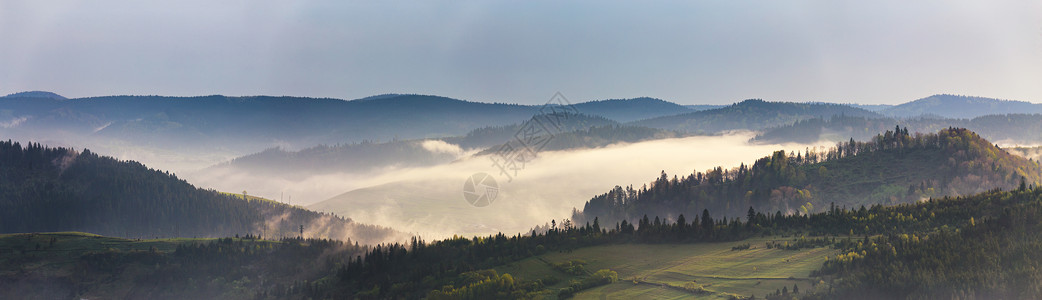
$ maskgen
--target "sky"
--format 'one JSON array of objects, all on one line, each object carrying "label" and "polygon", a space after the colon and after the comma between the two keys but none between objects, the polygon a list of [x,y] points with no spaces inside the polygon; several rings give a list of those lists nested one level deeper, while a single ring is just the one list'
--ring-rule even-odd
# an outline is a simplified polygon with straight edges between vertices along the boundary
[{"label": "sky", "polygon": [[51,91],[69,97],[116,95],[283,95],[353,99],[385,93],[433,94],[473,101],[542,104],[558,91],[574,102],[648,96],[684,104],[729,104],[754,97],[774,101],[817,101],[897,104],[940,93],[1042,102],[1042,18],[1042,1],[773,1],[410,1],[134,1],[0,0],[0,95],[29,90]]}]

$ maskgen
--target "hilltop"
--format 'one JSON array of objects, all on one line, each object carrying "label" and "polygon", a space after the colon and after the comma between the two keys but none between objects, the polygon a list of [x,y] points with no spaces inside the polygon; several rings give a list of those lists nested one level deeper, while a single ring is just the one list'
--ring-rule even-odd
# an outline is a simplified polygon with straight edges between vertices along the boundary
[{"label": "hilltop", "polygon": [[67,100],[67,98],[52,92],[42,91],[27,91],[23,92],[14,93],[4,96],[6,98],[43,98],[57,100]]}]

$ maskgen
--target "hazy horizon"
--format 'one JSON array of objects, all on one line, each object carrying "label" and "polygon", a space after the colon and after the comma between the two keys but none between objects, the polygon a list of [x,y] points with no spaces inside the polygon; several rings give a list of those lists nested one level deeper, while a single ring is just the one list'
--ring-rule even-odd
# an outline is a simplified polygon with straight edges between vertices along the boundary
[{"label": "hazy horizon", "polygon": [[[533,106],[542,105],[537,103],[485,101],[433,94],[405,93],[388,93],[376,94],[355,98],[321,97],[316,97],[292,95],[274,95],[254,94],[232,95],[219,94],[193,95],[167,95],[145,94],[123,94],[101,95],[78,97],[70,96],[48,90],[27,90],[7,93],[8,96],[19,93],[28,92],[50,92],[69,99],[76,99],[117,96],[145,97],[149,96],[185,98],[214,96],[235,97],[292,97],[324,99],[333,99],[347,101],[362,100],[367,98],[391,95],[400,95],[405,96],[412,95],[442,97],[476,103],[497,104],[513,104]],[[1021,99],[1013,99],[993,97],[986,95],[969,95],[945,93],[934,93],[928,95],[898,100],[891,103],[872,103],[817,100],[781,100],[758,97],[738,99],[725,103],[681,103],[670,99],[652,96],[639,96],[623,98],[581,99],[570,99],[572,104],[601,101],[616,100],[629,100],[641,98],[649,98],[661,100],[681,105],[719,105],[726,106],[749,100],[763,100],[769,102],[816,103],[852,104],[857,105],[898,105],[938,95],[950,95],[970,97],[988,98],[1005,101],[1020,101],[1038,104],[1042,104],[1042,102],[1038,102]]]},{"label": "hazy horizon", "polygon": [[754,97],[776,101],[894,104],[942,93],[1042,102],[1042,50],[1042,26],[1036,17],[1042,3],[1005,1],[980,3],[970,1],[880,2],[841,1],[828,3],[759,1],[751,3],[645,3],[469,2],[431,2],[416,4],[305,1],[289,3],[270,1],[230,2],[185,1],[155,4],[121,0],[96,2],[66,1],[5,1],[0,4],[0,76],[0,94],[42,89],[75,98],[121,94],[186,96],[197,95],[286,95],[351,99],[387,93],[431,94],[480,102],[541,104],[558,90],[577,101],[650,96],[682,104],[727,104]]}]

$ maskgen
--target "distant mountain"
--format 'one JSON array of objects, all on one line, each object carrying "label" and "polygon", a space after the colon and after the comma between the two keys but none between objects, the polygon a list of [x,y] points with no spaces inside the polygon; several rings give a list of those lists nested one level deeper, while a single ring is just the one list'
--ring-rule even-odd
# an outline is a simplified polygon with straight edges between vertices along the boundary
[{"label": "distant mountain", "polygon": [[0,233],[79,231],[122,237],[219,237],[250,234],[268,237],[298,236],[302,225],[305,237],[350,239],[363,243],[378,243],[388,241],[402,241],[408,237],[389,229],[355,223],[348,219],[266,200],[233,196],[196,188],[171,174],[151,169],[132,161],[120,161],[85,150],[81,153],[68,148],[51,148],[31,143],[25,146],[15,142],[0,142]]},{"label": "distant mountain", "polygon": [[810,143],[822,140],[836,142],[852,139],[863,140],[873,137],[876,133],[892,128],[896,125],[907,127],[912,131],[923,132],[930,132],[952,127],[966,128],[979,134],[986,139],[1002,144],[1029,145],[1042,143],[1042,114],[1009,114],[1005,115],[989,115],[966,119],[934,118],[906,118],[902,119],[853,117],[849,116],[834,116],[827,119],[817,118],[804,120],[788,125],[768,129],[754,138],[754,141],[765,143],[783,143],[787,142]]},{"label": "distant mountain", "polygon": [[984,115],[1005,114],[1029,114],[1042,113],[1042,105],[1023,101],[1002,100],[990,98],[941,94],[943,95],[935,95],[887,108],[880,112],[886,115],[899,118],[910,117],[917,117],[925,115],[931,115],[949,118],[973,118]]},{"label": "distant mountain", "polygon": [[731,130],[758,130],[766,128],[790,124],[800,120],[838,115],[873,117],[883,117],[877,113],[846,105],[823,103],[768,102],[762,100],[754,99],[744,101],[722,108],[686,113],[678,115],[660,117],[633,122],[629,124],[640,126],[655,128],[684,131],[690,133],[711,134]]},{"label": "distant mountain", "polygon": [[600,116],[620,122],[627,122],[650,118],[684,113],[692,111],[690,108],[674,103],[655,98],[641,97],[642,98],[624,99],[615,99],[595,101],[580,103],[574,105],[575,109],[580,113]]},{"label": "distant mountain", "polygon": [[581,224],[599,218],[600,222],[610,224],[623,220],[632,221],[647,215],[675,219],[681,214],[692,217],[702,214],[706,208],[716,216],[740,217],[745,215],[748,209],[786,214],[824,211],[833,204],[850,208],[862,205],[910,203],[933,197],[969,195],[997,188],[1008,189],[1016,188],[1023,178],[1031,184],[1042,181],[1042,167],[1036,162],[1012,155],[967,129],[944,129],[936,133],[911,136],[906,129],[885,132],[866,142],[844,143],[826,152],[790,153],[779,151],[748,166],[744,165],[732,170],[718,168],[681,177],[669,177],[664,173],[655,181],[641,188],[618,187],[587,202],[582,211],[574,213],[572,221]]},{"label": "distant mountain", "polygon": [[431,140],[418,140],[396,141],[380,143],[368,142],[333,145],[321,145],[291,152],[281,148],[271,148],[260,152],[242,156],[206,169],[200,172],[245,172],[256,175],[292,178],[305,178],[312,175],[341,172],[350,173],[362,173],[371,172],[379,168],[392,168],[426,166],[447,163],[457,159],[462,152],[453,150],[456,146],[433,139]]},{"label": "distant mountain", "polygon": [[[83,145],[117,150],[132,146],[171,150],[186,153],[249,153],[272,147],[305,148],[323,144],[330,145],[377,141],[405,140],[459,136],[480,128],[518,124],[539,113],[540,106],[473,102],[437,96],[385,94],[350,101],[326,98],[274,97],[265,96],[231,97],[217,95],[193,97],[135,96],[113,96],[71,99],[39,98],[40,92],[16,94],[0,98],[0,134],[11,138],[53,141],[71,145]],[[691,111],[682,106],[653,98],[595,101],[573,105],[579,113],[626,121]]]},{"label": "distant mountain", "polygon": [[67,98],[52,92],[40,91],[28,91],[24,92],[20,92],[7,95],[5,98],[42,98],[60,100],[66,100]]},{"label": "distant mountain", "polygon": [[374,98],[352,101],[329,99],[286,97],[236,97],[214,96],[192,97],[119,96],[73,99],[62,101],[36,101],[32,98],[0,98],[0,123],[21,120],[18,125],[0,128],[0,134],[20,138],[64,140],[79,137],[89,141],[99,139],[119,140],[138,145],[166,148],[222,147],[247,151],[281,145],[300,147],[372,140],[408,139],[460,135],[474,129],[492,125],[503,125],[520,122],[532,116],[537,110],[536,106],[478,103],[442,97],[417,95],[388,95]]}]

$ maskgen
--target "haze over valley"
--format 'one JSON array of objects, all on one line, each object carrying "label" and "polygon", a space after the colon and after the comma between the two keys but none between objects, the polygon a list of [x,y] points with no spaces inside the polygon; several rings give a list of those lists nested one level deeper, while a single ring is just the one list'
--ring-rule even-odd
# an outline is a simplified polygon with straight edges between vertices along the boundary
[{"label": "haze over valley", "polygon": [[1042,84],[1042,1],[804,1],[680,2],[430,1],[407,3],[347,1],[46,1],[0,0],[0,299],[725,299],[729,300],[912,299],[1042,299]]}]

